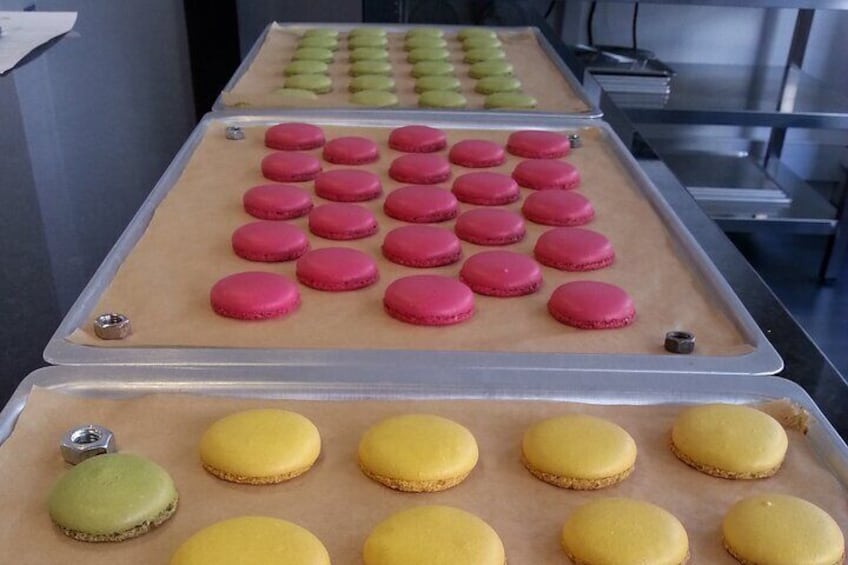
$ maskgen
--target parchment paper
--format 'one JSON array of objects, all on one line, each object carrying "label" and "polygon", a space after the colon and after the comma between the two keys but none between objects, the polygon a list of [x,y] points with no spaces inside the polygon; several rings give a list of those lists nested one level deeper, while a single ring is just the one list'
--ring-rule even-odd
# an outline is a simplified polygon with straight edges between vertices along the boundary
[{"label": "parchment paper", "polygon": [[[252,262],[236,257],[229,242],[234,229],[255,219],[242,210],[242,194],[251,186],[268,182],[260,173],[260,160],[270,151],[264,147],[264,127],[245,128],[246,140],[236,142],[225,140],[221,121],[212,124],[178,182],[158,208],[146,232],[122,266],[90,316],[105,312],[122,312],[132,319],[134,334],[123,341],[101,341],[92,333],[90,320],[69,338],[76,343],[108,347],[181,346],[346,349],[398,349],[532,352],[625,353],[666,354],[661,344],[666,331],[680,329],[695,332],[698,355],[741,355],[752,349],[678,254],[678,246],[596,128],[582,129],[583,146],[567,158],[582,174],[581,192],[595,205],[596,217],[587,227],[607,235],[617,252],[613,266],[593,272],[567,273],[543,266],[543,289],[531,296],[513,298],[475,296],[476,312],[471,321],[440,328],[415,326],[394,320],[382,311],[384,288],[395,278],[426,272],[457,276],[462,263],[436,269],[411,269],[383,260],[380,249],[385,233],[403,224],[382,213],[383,198],[364,203],[378,216],[379,234],[353,242],[336,242],[309,235],[313,248],[344,245],[365,251],[379,262],[380,282],[368,288],[346,293],[327,293],[300,286],[302,305],[295,314],[267,322],[247,322],[218,317],[209,306],[209,290],[219,278],[239,271],[260,270],[282,273],[294,279],[295,262],[272,264]],[[573,329],[552,319],[545,306],[552,291],[563,282],[585,279],[616,283],[632,295],[637,309],[636,323],[625,329],[596,331]],[[327,139],[345,135],[364,135],[379,142],[381,161],[366,167],[382,176],[384,195],[402,185],[387,177],[390,161],[402,154],[387,147],[389,128],[326,126]],[[455,129],[447,132],[449,144],[468,138],[488,139],[505,145],[509,131]],[[524,241],[504,248],[530,254],[539,235],[550,228],[528,222]],[[491,248],[462,242],[464,258]],[[506,164],[494,169],[508,175],[520,159],[509,155]],[[452,180],[471,169],[453,166]],[[306,217],[291,221],[308,233]],[[452,230],[454,221],[437,224]],[[313,182],[300,184],[312,193]],[[520,211],[521,200],[508,208]],[[325,170],[340,167],[323,162]],[[474,207],[460,204],[460,212]],[[522,188],[522,198],[532,192]],[[316,205],[326,202],[315,196]]]},{"label": "parchment paper", "polygon": [[[445,504],[468,510],[488,522],[501,535],[510,565],[566,565],[568,561],[558,542],[562,525],[578,505],[601,497],[624,496],[647,500],[670,511],[684,524],[690,539],[692,564],[724,565],[736,563],[722,548],[719,525],[728,507],[742,497],[770,491],[798,495],[824,508],[845,529],[848,524],[848,498],[842,486],[821,464],[799,431],[789,430],[790,444],[785,464],[775,477],[756,481],[732,481],[705,476],[677,460],[668,448],[670,426],[681,407],[672,405],[636,406],[606,406],[537,401],[442,400],[424,401],[286,401],[230,399],[162,394],[127,400],[86,399],[35,388],[11,438],[0,447],[0,502],[5,513],[0,525],[2,554],[21,564],[71,563],[100,564],[164,564],[184,539],[213,522],[243,515],[265,515],[293,521],[309,529],[323,541],[336,565],[359,564],[362,544],[373,527],[394,512],[421,504]],[[58,454],[57,441],[67,428],[89,422],[101,423],[116,432],[120,450],[149,457],[171,472],[181,497],[176,516],[149,535],[119,544],[88,544],[68,539],[52,526],[45,505],[50,486],[68,469]],[[465,424],[477,438],[480,454],[478,466],[462,484],[443,493],[415,494],[396,492],[368,480],[358,469],[355,452],[362,433],[381,418],[413,411],[439,414]],[[230,412],[251,407],[276,407],[296,410],[311,419],[322,433],[322,453],[314,468],[292,482],[263,487],[236,485],[213,478],[202,469],[197,453],[198,439],[209,424]],[[585,412],[607,418],[626,428],[636,441],[638,452],[635,472],[620,485],[593,492],[569,491],[548,485],[532,477],[520,463],[520,440],[525,429],[537,420],[569,411]],[[765,408],[789,417],[798,410],[785,401]]]},{"label": "parchment paper", "polygon": [[[333,107],[362,108],[350,102],[350,64],[346,33],[339,33],[339,46],[328,72],[333,81],[333,91],[318,95],[318,100],[307,100],[279,95],[274,92],[283,86],[285,79],[283,70],[289,62],[304,28],[274,24],[271,28],[255,59],[231,91],[222,93],[221,99],[225,106],[270,108],[279,107],[329,108]],[[576,94],[573,89],[540,46],[533,31],[529,28],[521,31],[498,31],[507,59],[514,67],[514,75],[522,82],[522,91],[536,98],[538,111],[578,114],[587,112],[589,108]],[[414,92],[415,80],[411,74],[412,64],[407,62],[407,53],[404,49],[404,33],[390,32],[388,49],[400,108],[417,108],[418,94]],[[473,92],[477,81],[468,75],[469,64],[463,62],[464,53],[461,44],[454,33],[447,33],[445,37],[450,52],[449,61],[455,65],[455,76],[461,81],[461,91],[468,101],[467,109],[483,109],[484,95]]]}]

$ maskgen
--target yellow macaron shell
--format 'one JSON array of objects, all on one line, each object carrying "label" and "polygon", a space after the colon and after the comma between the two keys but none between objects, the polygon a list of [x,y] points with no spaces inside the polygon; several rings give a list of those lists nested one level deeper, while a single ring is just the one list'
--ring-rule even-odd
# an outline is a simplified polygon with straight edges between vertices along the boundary
[{"label": "yellow macaron shell", "polygon": [[540,421],[525,431],[522,446],[522,454],[526,465],[537,471],[561,477],[588,480],[601,479],[622,474],[632,468],[635,463],[637,452],[635,441],[624,429],[607,420],[582,414],[569,414]]},{"label": "yellow macaron shell", "polygon": [[320,432],[309,419],[295,412],[273,409],[257,409],[234,413],[215,422],[204,433],[200,442],[200,456],[204,466],[211,472],[230,480],[255,483],[276,482],[297,476],[310,468],[318,458],[321,448]]},{"label": "yellow macaron shell", "polygon": [[787,433],[778,421],[764,412],[748,406],[725,404],[712,404],[690,408],[682,412],[674,422],[672,430],[672,443],[674,448],[696,465],[716,470],[712,474],[727,475],[733,478],[752,478],[771,475],[783,462],[788,446]]},{"label": "yellow macaron shell", "polygon": [[787,495],[769,493],[748,497],[737,502],[729,509],[722,523],[722,532],[726,548],[741,562],[762,565],[834,565],[842,562],[845,551],[845,541],[841,530],[832,517],[819,507],[803,499]]},{"label": "yellow macaron shell", "polygon": [[320,540],[306,529],[293,523],[269,517],[246,516],[227,520],[210,525],[196,533],[182,544],[172,556],[170,565],[220,565],[257,564],[270,565],[274,564],[287,565],[330,565],[329,554]]},{"label": "yellow macaron shell", "polygon": [[679,565],[688,559],[689,550],[688,537],[682,524],[671,514],[658,506],[642,501],[625,498],[601,498],[577,508],[563,526],[561,542],[565,551],[574,562],[586,565]]},{"label": "yellow macaron shell", "polygon": [[358,454],[360,465],[374,474],[405,481],[438,481],[466,475],[474,468],[478,459],[478,448],[475,438],[469,430],[454,421],[439,416],[427,414],[407,414],[386,419],[378,423],[365,432],[359,444]]},{"label": "yellow macaron shell", "polygon": [[473,514],[453,507],[434,505],[412,508],[394,514],[376,526],[365,541],[363,552],[364,565],[504,565],[506,560],[504,547],[497,533],[484,521]]}]

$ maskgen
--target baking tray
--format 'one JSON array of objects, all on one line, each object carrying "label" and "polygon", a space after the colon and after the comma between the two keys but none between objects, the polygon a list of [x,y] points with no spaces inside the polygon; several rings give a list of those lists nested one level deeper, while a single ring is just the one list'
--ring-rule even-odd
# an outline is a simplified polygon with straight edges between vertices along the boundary
[{"label": "baking tray", "polygon": [[[65,365],[88,364],[131,365],[342,365],[366,378],[373,366],[421,365],[437,369],[448,367],[472,367],[526,369],[543,372],[557,369],[755,374],[774,374],[783,368],[782,360],[726,282],[619,140],[605,123],[595,120],[517,116],[418,112],[404,112],[402,116],[378,111],[334,114],[294,111],[285,113],[263,112],[240,116],[212,114],[206,116],[189,138],[62,322],[47,345],[44,356],[49,363]],[[122,263],[143,234],[158,205],[177,180],[210,124],[267,125],[286,120],[300,120],[321,124],[392,127],[410,123],[428,123],[437,127],[489,129],[518,129],[522,128],[565,129],[589,126],[599,131],[617,158],[664,223],[693,271],[752,348],[750,353],[732,356],[644,354],[522,353],[417,350],[263,349],[196,347],[98,347],[75,344],[65,338],[83,325]]]},{"label": "baking tray", "polygon": [[[522,27],[493,26],[486,28],[509,33],[531,30],[540,47],[569,86],[576,97],[587,106],[585,112],[561,113],[537,110],[473,110],[477,112],[505,114],[516,114],[536,116],[543,115],[566,115],[585,118],[601,118],[603,112],[568,66],[564,62],[555,49],[537,27]],[[455,33],[470,26],[452,26],[401,24],[371,24],[357,23],[353,24],[313,23],[285,23],[284,29],[303,30],[314,28],[331,28],[344,33],[356,28],[379,28],[391,33],[404,33],[412,28],[426,27],[439,29],[446,33]],[[223,92],[230,92],[245,74],[254,61],[272,29],[277,22],[273,22],[267,25],[213,104],[212,111],[244,111],[244,109],[225,105],[222,98]],[[342,107],[352,111],[361,111],[358,107],[350,104]],[[414,108],[387,108],[386,111],[406,111]]]}]

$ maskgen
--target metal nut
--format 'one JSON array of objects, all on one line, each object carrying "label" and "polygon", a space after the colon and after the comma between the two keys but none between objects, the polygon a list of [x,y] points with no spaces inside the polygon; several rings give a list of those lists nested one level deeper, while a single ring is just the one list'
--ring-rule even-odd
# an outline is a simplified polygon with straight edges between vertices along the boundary
[{"label": "metal nut", "polygon": [[100,338],[106,340],[118,340],[123,339],[130,335],[132,330],[129,318],[123,314],[117,313],[107,313],[99,316],[94,320],[93,325],[95,334]]},{"label": "metal nut", "polygon": [[226,139],[231,140],[241,140],[245,138],[244,131],[238,126],[228,126],[225,131],[225,135]]},{"label": "metal nut", "polygon": [[693,352],[695,345],[695,336],[691,333],[684,331],[671,331],[666,333],[664,345],[665,349],[670,352],[680,354],[689,354]]},{"label": "metal nut", "polygon": [[64,460],[74,466],[91,457],[117,451],[115,436],[108,428],[94,424],[90,424],[70,429],[64,435],[60,443],[60,451]]},{"label": "metal nut", "polygon": [[579,134],[576,133],[568,134],[568,138],[571,148],[578,148],[582,146],[582,140]]}]

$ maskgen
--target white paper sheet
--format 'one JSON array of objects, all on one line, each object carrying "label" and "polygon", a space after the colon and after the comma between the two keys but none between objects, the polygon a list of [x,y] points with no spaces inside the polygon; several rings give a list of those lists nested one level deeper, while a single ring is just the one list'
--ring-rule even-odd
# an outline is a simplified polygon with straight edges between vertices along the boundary
[{"label": "white paper sheet", "polygon": [[2,31],[0,35],[0,75],[4,74],[13,68],[29,53],[39,46],[58,36],[68,32],[72,29],[77,17],[77,12],[24,12],[0,11],[0,27]]}]

